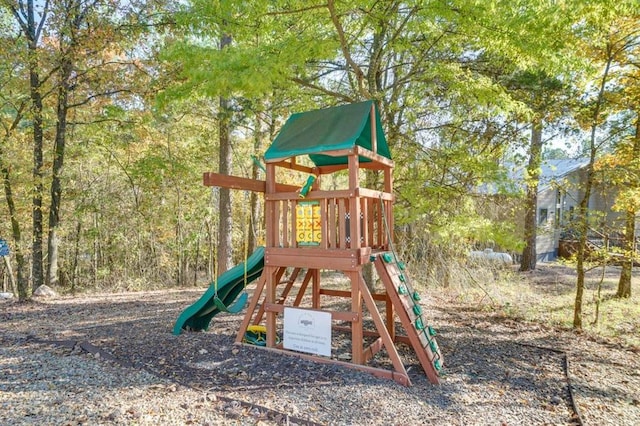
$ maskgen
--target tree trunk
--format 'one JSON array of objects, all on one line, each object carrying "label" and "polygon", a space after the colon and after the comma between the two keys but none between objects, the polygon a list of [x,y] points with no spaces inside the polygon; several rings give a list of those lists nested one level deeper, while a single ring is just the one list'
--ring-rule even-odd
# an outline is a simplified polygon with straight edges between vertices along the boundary
[{"label": "tree trunk", "polygon": [[60,223],[60,209],[62,194],[61,174],[63,169],[67,131],[68,100],[69,88],[69,80],[71,76],[72,68],[72,64],[69,59],[64,58],[61,65],[61,81],[58,88],[57,113],[57,119],[54,149],[54,157],[52,167],[51,200],[49,212],[48,256],[47,279],[48,285],[56,285],[58,280],[59,239],[57,235],[57,230]]},{"label": "tree trunk", "polygon": [[[635,226],[637,209],[633,208],[626,211],[625,224],[625,236],[624,245],[625,257],[622,264],[621,275],[620,275],[616,297],[621,298],[631,298],[631,282],[634,259],[636,242],[635,241],[635,235],[636,231]],[[634,159],[640,158],[640,115],[638,115],[633,142],[632,157]],[[637,185],[636,181],[634,184]]]},{"label": "tree trunk", "polygon": [[71,293],[75,294],[77,283],[77,278],[79,274],[78,268],[79,263],[80,247],[82,223],[79,218],[76,227],[76,234],[75,238],[74,251],[73,264],[71,274]]},{"label": "tree trunk", "polygon": [[40,92],[40,81],[37,69],[37,62],[35,50],[36,48],[34,41],[31,55],[34,57],[30,60],[30,88],[32,104],[33,134],[33,182],[32,205],[33,236],[32,245],[32,291],[44,284],[43,233],[43,217],[42,204],[44,188],[43,181],[43,109],[42,96]]},{"label": "tree trunk", "polygon": [[584,258],[584,247],[581,243],[578,248],[577,261],[577,271],[576,294],[574,306],[574,311],[573,328],[577,330],[582,330],[582,308],[584,288],[585,277]]},{"label": "tree trunk", "polygon": [[[4,161],[4,146],[9,140],[14,131],[22,121],[24,109],[26,108],[28,102],[24,101],[17,109],[14,119],[11,125],[5,128],[5,134],[0,146],[0,173],[2,177],[4,191],[10,219],[13,239],[14,243],[14,250],[17,267],[17,283],[14,283],[13,272],[9,271],[13,289],[17,290],[19,300],[22,301],[28,299],[29,295],[27,268],[27,263],[23,254],[20,224],[18,221],[11,183],[9,166]],[[10,267],[9,261],[6,266]]]},{"label": "tree trunk", "polygon": [[625,228],[624,251],[625,256],[623,261],[617,290],[616,297],[621,298],[631,298],[631,281],[635,250],[635,211],[626,211]]},{"label": "tree trunk", "polygon": [[[223,273],[232,267],[232,238],[233,224],[231,198],[231,194],[229,188],[220,188],[219,193],[219,210],[218,249],[218,274]],[[230,175],[232,170],[231,164],[232,160],[232,154],[230,145],[228,107],[227,99],[221,98],[220,103],[219,132],[219,171],[221,174]]]},{"label": "tree trunk", "polygon": [[595,161],[595,144],[592,144],[592,150],[591,161],[587,168],[586,177],[586,181],[584,189],[584,195],[579,205],[577,230],[579,234],[577,252],[577,266],[576,299],[575,297],[573,328],[577,330],[582,330],[582,307],[584,290],[585,276],[586,272],[584,263],[587,251],[588,223],[588,211],[589,201],[593,184],[593,165]]},{"label": "tree trunk", "polygon": [[101,226],[98,217],[98,213],[93,213],[93,225],[96,232],[94,233],[93,242],[92,268],[92,285],[96,287],[98,279],[99,259],[101,252],[100,245],[100,241],[102,237],[102,233],[99,226]]},{"label": "tree trunk", "polygon": [[214,262],[216,261],[214,258],[214,245],[215,243],[213,237],[213,227],[210,219],[208,217],[205,221],[206,234],[207,238],[207,281],[210,282],[213,280],[214,272]]},{"label": "tree trunk", "polygon": [[529,160],[527,168],[527,191],[525,205],[525,217],[524,230],[525,246],[522,253],[520,271],[530,271],[536,269],[537,261],[536,238],[537,240],[537,197],[541,162],[542,140],[542,122],[537,118],[532,124],[530,149],[529,154]]},{"label": "tree trunk", "polygon": [[195,255],[194,266],[193,283],[193,287],[197,286],[200,256],[200,243],[201,239],[199,235],[197,238],[196,236],[196,246]]},{"label": "tree trunk", "polygon": [[597,100],[591,121],[591,133],[589,143],[590,160],[586,170],[586,179],[584,188],[584,195],[579,205],[577,230],[579,234],[577,253],[577,268],[576,297],[574,307],[574,313],[573,328],[577,330],[582,330],[582,302],[584,290],[585,272],[586,274],[584,263],[586,251],[588,224],[588,209],[594,178],[594,171],[593,169],[597,154],[596,133],[599,121],[600,110],[604,101],[604,93],[611,64],[613,60],[612,45],[607,45],[607,62],[602,77]]},{"label": "tree trunk", "polygon": [[32,219],[33,223],[32,232],[32,289],[35,289],[44,283],[43,258],[43,223],[42,202],[44,189],[43,182],[43,100],[41,82],[39,74],[38,51],[38,43],[44,22],[47,18],[48,11],[47,4],[40,12],[40,21],[36,23],[36,1],[28,0],[17,5],[9,6],[27,42],[27,48],[29,75],[29,84],[31,107],[31,115],[33,134],[33,166]]},{"label": "tree trunk", "polygon": [[[250,199],[250,208],[249,245],[249,252],[253,252],[258,244],[258,234],[261,228],[260,223],[260,210],[259,195],[255,192],[251,192]],[[261,151],[263,139],[262,122],[260,116],[262,112],[257,110],[256,114],[253,152],[256,154]],[[251,178],[258,181],[260,173],[261,165],[258,158],[254,157],[252,164]]]},{"label": "tree trunk", "polygon": [[[229,189],[225,188],[220,188],[219,207],[219,217],[220,215],[218,235],[219,239],[218,244],[218,275],[230,269],[232,265],[232,229],[233,221],[232,215],[231,194]],[[219,103],[219,114],[218,118],[219,124],[219,173],[227,175],[230,175],[232,170],[232,157],[230,135],[230,118],[229,103],[228,99],[221,97]],[[220,48],[221,50],[231,43],[231,37],[225,34],[221,39]]]},{"label": "tree trunk", "polygon": [[15,254],[17,269],[17,285],[18,299],[21,301],[27,300],[30,296],[27,269],[27,263],[22,250],[22,245],[20,225],[17,219],[17,214],[10,181],[8,168],[2,165],[2,174],[5,196],[9,212],[12,230],[14,245],[13,250]]},{"label": "tree trunk", "polygon": [[[258,240],[257,236],[259,232],[260,228],[259,224],[260,220],[260,208],[259,197],[257,193],[253,192],[250,195],[250,223],[248,229],[249,234],[248,241],[249,253],[252,253],[256,248],[258,244]],[[256,179],[255,177],[252,179]]]}]

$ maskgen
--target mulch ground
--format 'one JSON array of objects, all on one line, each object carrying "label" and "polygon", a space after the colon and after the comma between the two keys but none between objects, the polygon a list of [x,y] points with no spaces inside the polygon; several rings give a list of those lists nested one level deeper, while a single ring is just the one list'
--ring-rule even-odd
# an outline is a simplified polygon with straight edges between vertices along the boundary
[{"label": "mulch ground", "polygon": [[[0,301],[0,346],[57,355],[62,349],[75,356],[86,356],[107,366],[115,364],[131,374],[142,372],[158,379],[156,384],[140,383],[141,389],[152,389],[137,396],[139,415],[158,403],[158,389],[171,389],[170,399],[189,412],[188,424],[213,424],[211,411],[219,410],[221,418],[244,424],[542,424],[640,425],[640,355],[636,349],[570,332],[517,321],[498,314],[462,305],[444,295],[423,298],[423,310],[439,333],[438,341],[446,362],[441,386],[430,385],[412,349],[404,345],[398,346],[414,386],[408,387],[361,372],[334,365],[317,363],[250,347],[232,344],[243,314],[221,314],[215,317],[208,332],[171,334],[174,322],[182,310],[197,300],[205,289],[188,289],[41,299],[28,303]],[[0,401],[5,414],[0,419],[17,424],[36,424],[38,416],[28,419],[6,416],[19,402],[19,367],[10,373],[0,373]],[[99,424],[127,424],[126,410],[100,417]],[[185,417],[167,418],[163,420],[168,424],[186,423]],[[388,361],[384,354],[378,354],[372,362],[382,366]],[[146,423],[141,415],[134,419],[139,424],[152,424],[154,417]],[[96,420],[85,416],[87,425]],[[194,399],[194,392],[204,398]]]}]

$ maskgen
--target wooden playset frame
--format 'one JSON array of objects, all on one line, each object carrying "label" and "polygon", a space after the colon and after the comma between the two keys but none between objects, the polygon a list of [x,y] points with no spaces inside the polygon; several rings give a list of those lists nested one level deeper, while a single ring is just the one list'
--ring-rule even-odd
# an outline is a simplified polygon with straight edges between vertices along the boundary
[{"label": "wooden playset frame", "polygon": [[[261,181],[208,172],[203,175],[203,185],[264,192],[266,242],[264,252],[264,267],[234,342],[242,345],[247,328],[260,324],[266,327],[266,349],[319,362],[339,364],[371,373],[379,377],[389,378],[408,386],[411,382],[395,344],[399,342],[409,344],[414,350],[430,382],[437,385],[444,360],[435,340],[435,333],[423,320],[417,293],[413,290],[404,266],[396,257],[392,242],[393,216],[393,161],[378,152],[379,118],[373,102],[369,102],[370,149],[357,144],[347,148],[319,151],[325,156],[346,159],[345,164],[330,164],[311,167],[298,163],[296,155],[265,159],[267,180]],[[351,362],[285,349],[278,337],[278,319],[288,307],[331,313],[333,330],[351,333]],[[302,193],[300,187],[278,183],[276,177],[278,169],[295,170],[309,175],[308,186]],[[350,282],[349,289],[340,290],[323,287],[320,270],[341,271]],[[348,169],[348,186],[345,190],[320,190],[323,176]],[[372,261],[384,286],[384,292],[372,294],[363,277],[363,266]],[[360,169],[378,170],[383,174],[382,190],[362,187]],[[330,310],[322,305],[323,295],[350,299],[350,308],[345,311]],[[372,367],[366,364],[382,349],[386,349],[393,369]],[[314,229],[300,229],[305,226],[301,221],[302,209],[314,207],[314,215],[305,219],[314,223]],[[376,330],[365,330],[363,312],[365,307]],[[311,284],[311,306],[302,306],[303,297]],[[397,334],[395,321],[397,315],[405,331],[405,335]],[[302,281],[295,298],[290,293],[299,277]],[[375,301],[384,302],[384,319]],[[338,327],[336,321],[350,323],[350,327]],[[373,343],[364,345],[366,336]],[[315,234],[304,235],[307,230]]]}]

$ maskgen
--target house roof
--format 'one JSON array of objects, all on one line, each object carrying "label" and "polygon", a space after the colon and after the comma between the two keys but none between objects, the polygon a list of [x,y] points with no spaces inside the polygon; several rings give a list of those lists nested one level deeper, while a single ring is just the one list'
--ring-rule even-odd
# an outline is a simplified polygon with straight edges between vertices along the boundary
[{"label": "house roof", "polygon": [[[589,163],[589,159],[585,158],[580,158],[576,159],[566,159],[544,160],[541,165],[541,171],[538,189],[539,192],[546,190],[553,183],[573,172],[587,166]],[[524,174],[525,168],[521,168],[520,171],[520,180],[522,183]]]},{"label": "house roof", "polygon": [[[290,158],[295,156],[308,155],[316,166],[347,164],[348,160],[346,156],[331,156],[331,151],[349,149],[358,146],[372,150],[371,117],[371,107],[374,105],[377,154],[387,158],[391,159],[390,151],[381,125],[379,111],[373,101],[357,103],[293,114],[289,118],[265,153],[265,161]],[[362,162],[372,161],[361,157]]]},{"label": "house roof", "polygon": [[[586,158],[578,158],[576,159],[563,159],[543,160],[540,168],[541,170],[538,187],[538,192],[545,191],[554,183],[574,172],[587,166],[590,160]],[[479,193],[494,194],[501,191],[513,192],[525,190],[525,180],[526,166],[512,163],[508,163],[504,165],[507,170],[507,177],[506,182],[499,183],[497,182],[482,184],[479,188]]]}]

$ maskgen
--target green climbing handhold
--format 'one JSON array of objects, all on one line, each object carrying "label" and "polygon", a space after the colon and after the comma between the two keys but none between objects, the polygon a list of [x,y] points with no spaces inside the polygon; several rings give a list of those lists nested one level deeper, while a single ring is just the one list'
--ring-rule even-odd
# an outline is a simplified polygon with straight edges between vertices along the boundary
[{"label": "green climbing handhold", "polygon": [[434,355],[437,354],[438,349],[435,340],[430,340],[429,343],[430,348]]},{"label": "green climbing handhold", "polygon": [[428,328],[428,332],[429,336],[431,336],[433,337],[437,335],[437,333],[435,329],[433,327],[429,326]]},{"label": "green climbing handhold", "polygon": [[415,325],[416,329],[421,331],[422,330],[424,329],[424,325],[421,318],[419,316],[415,321]]},{"label": "green climbing handhold", "polygon": [[422,313],[422,310],[420,306],[419,305],[415,305],[414,304],[413,309],[414,314],[419,315],[423,314]]},{"label": "green climbing handhold", "polygon": [[401,274],[398,276],[400,281],[402,282],[406,282],[406,278],[405,278],[404,274]]},{"label": "green climbing handhold", "polygon": [[382,256],[383,260],[387,263],[391,263],[392,259],[392,257],[391,253],[386,252],[382,254]]},{"label": "green climbing handhold", "polygon": [[435,370],[439,372],[442,368],[442,364],[440,360],[438,359],[437,358],[434,362],[434,366]]},{"label": "green climbing handhold", "polygon": [[397,263],[400,270],[405,270],[406,266],[404,262],[399,262]]},{"label": "green climbing handhold", "polygon": [[413,300],[416,301],[420,301],[421,299],[421,298],[418,292],[416,291],[415,290],[412,296]]},{"label": "green climbing handhold", "polygon": [[398,293],[401,295],[406,295],[408,292],[407,288],[404,285],[400,285],[398,288]]}]

